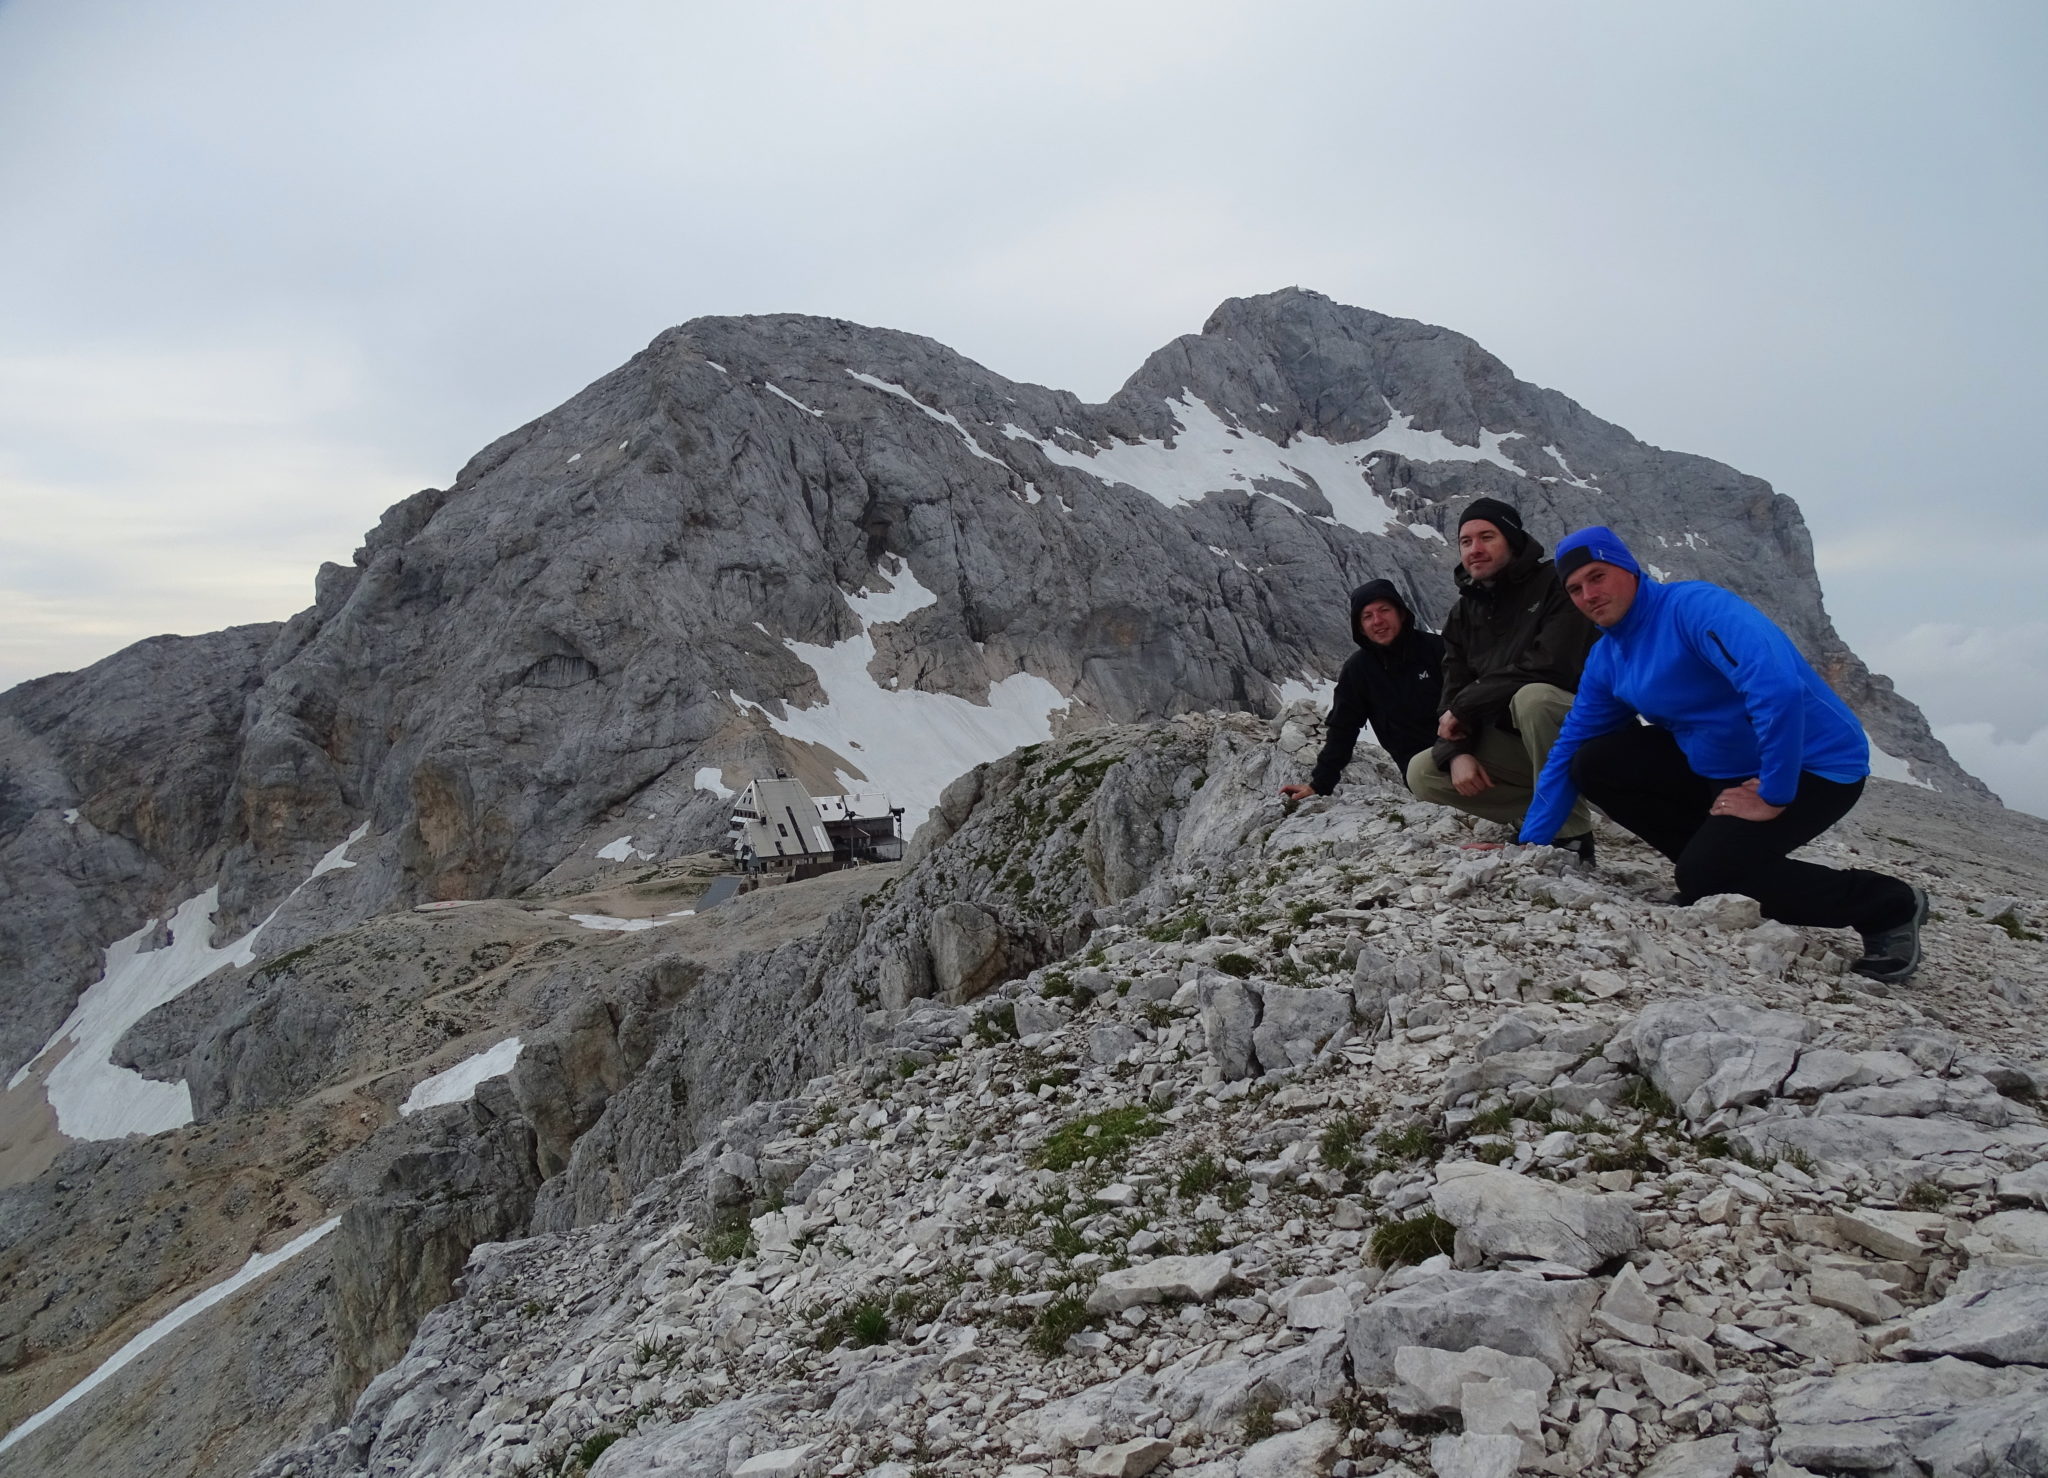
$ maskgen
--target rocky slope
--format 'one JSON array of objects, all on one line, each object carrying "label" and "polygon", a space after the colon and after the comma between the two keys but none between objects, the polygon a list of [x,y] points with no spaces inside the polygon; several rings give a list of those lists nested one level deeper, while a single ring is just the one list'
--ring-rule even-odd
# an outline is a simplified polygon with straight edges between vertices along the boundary
[{"label": "rocky slope", "polygon": [[[700,1401],[718,1409],[676,1443],[812,1442],[815,1393],[855,1371],[797,1352],[832,1312],[958,1277],[943,1299],[881,1314],[921,1360],[968,1325],[1023,1386],[911,1442],[916,1463],[1072,1462],[1054,1440],[1008,1424],[1089,1380],[1133,1375],[1130,1310],[1026,1354],[1036,1310],[1088,1298],[1103,1264],[1167,1250],[1232,1259],[1228,1297],[1283,1307],[1270,1265],[1333,1279],[1356,1308],[1399,1289],[1369,1269],[1372,1235],[1441,1193],[1447,1219],[1470,1193],[1442,1163],[1507,1166],[1627,1204],[1658,1252],[1642,1188],[1576,1178],[1629,1172],[1680,1201],[1707,1176],[1808,1174],[1825,1204],[1873,1206],[1939,1174],[1971,1228],[1942,1233],[1977,1267],[1997,1178],[2031,1158],[2046,827],[1997,810],[1828,627],[1795,509],[1730,468],[1645,447],[1448,333],[1290,292],[1229,303],[1101,407],[1002,380],[927,341],[818,319],[703,320],[664,335],[632,363],[386,515],[351,569],[324,569],[315,607],[283,625],[156,641],[0,696],[0,1056],[0,1469],[234,1473],[301,1441],[276,1471],[562,1471],[575,1445],[635,1426],[622,1465]],[[1517,500],[1541,536],[1600,518],[1671,572],[1744,588],[1788,624],[1923,788],[1882,783],[1822,850],[1862,849],[1928,884],[1946,912],[1925,985],[1898,999],[1861,994],[1839,968],[1848,942],[1656,908],[1659,871],[1625,843],[1585,879],[1540,853],[1472,862],[1462,823],[1404,798],[1368,750],[1341,801],[1282,818],[1272,790],[1304,772],[1316,714],[1262,720],[1342,662],[1342,592],[1384,574],[1440,614],[1457,508],[1481,491]],[[765,891],[692,916],[730,788],[771,766],[884,787],[930,819],[905,863]],[[1740,1098],[1696,1109],[1637,1019],[1661,1001],[1705,994],[1799,1015],[1711,1017],[1743,1040]],[[769,1290],[727,1363],[654,1388],[552,1315],[696,1349],[747,1226],[772,1211],[735,1286]],[[1682,1294],[1638,1271],[1656,1297],[1765,1307],[1805,1327],[1812,1257],[1730,1201],[1739,1250]],[[1353,1354],[1336,1387],[1319,1375],[1275,1412],[1369,1464],[1384,1372]],[[1276,1313],[1219,1325],[1212,1297],[1145,1375],[1288,1352]],[[1134,1199],[1095,1212],[1106,1179],[1044,1164],[1045,1137],[1090,1114],[1150,1127],[1114,1165]],[[1748,1386],[1741,1421],[1607,1404],[1621,1467],[1683,1433],[1773,1429]],[[653,1326],[628,1284],[642,1243],[704,1254]],[[1168,1426],[1181,1463],[1240,1459],[1238,1399]],[[486,1355],[555,1414],[462,1411]],[[505,1320],[488,1293],[500,1256],[543,1287]],[[1545,1103],[1589,1149],[1529,1159]],[[1932,1266],[1886,1284],[1902,1307],[1948,1286]],[[242,1268],[254,1285],[206,1313],[184,1302]],[[822,1466],[876,1461],[877,1414]],[[1573,1402],[1611,1389],[1569,1339]],[[1898,1033],[1927,1016],[1958,1045],[1947,1059]],[[1849,1075],[1813,1092],[1785,1086],[1826,1062]],[[1181,1177],[1206,1152],[1218,1211]],[[819,1243],[826,1210],[863,1236]]]},{"label": "rocky slope", "polygon": [[[1885,783],[1816,855],[1874,854],[1933,889],[1941,912],[1923,981],[1887,995],[1842,972],[1849,936],[1762,924],[1741,899],[1672,909],[1663,864],[1614,835],[1591,875],[1546,849],[1474,855],[1467,820],[1409,799],[1369,749],[1336,797],[1287,814],[1270,798],[1318,742],[1306,706],[1278,724],[1212,715],[1094,731],[1016,754],[962,778],[901,869],[833,878],[846,902],[763,951],[685,937],[720,914],[606,938],[510,1017],[549,1048],[461,1103],[398,1119],[391,1105],[439,1059],[407,1066],[362,1099],[393,1118],[323,1182],[342,1227],[256,1290],[0,1455],[0,1471],[34,1471],[86,1450],[112,1471],[241,1471],[263,1432],[293,1444],[256,1468],[282,1474],[1136,1472],[1639,1472],[2037,1472],[2048,1361],[2033,1310],[2048,1276],[2043,971],[2048,826],[1983,836],[1954,801]],[[270,1390],[235,1359],[284,1312],[304,1323]],[[343,950],[316,987],[371,1006],[386,972],[365,970]],[[530,930],[555,923],[530,909],[488,905],[385,920],[383,930],[503,913]],[[194,1463],[194,1442],[245,1419],[240,1465]],[[196,1041],[174,1005],[140,1038]],[[184,1421],[143,1415],[170,1388]],[[794,908],[811,883],[761,896]],[[238,1010],[217,979],[216,1023]]]},{"label": "rocky slope", "polygon": [[[724,827],[721,789],[780,764],[822,783],[838,772],[892,791],[918,816],[949,776],[1065,726],[1129,722],[1218,707],[1272,713],[1282,692],[1331,677],[1351,647],[1338,617],[1347,587],[1371,575],[1395,578],[1431,618],[1446,609],[1456,509],[1480,492],[1514,499],[1546,542],[1585,521],[1613,522],[1662,570],[1730,583],[1776,614],[1861,712],[1881,745],[1942,791],[1978,795],[1911,708],[1846,650],[1827,620],[1798,511],[1761,481],[1709,460],[1650,448],[1556,393],[1525,384],[1468,338],[1292,290],[1224,303],[1203,329],[1158,351],[1107,405],[1007,380],[926,339],[812,317],[703,319],[664,333],[624,367],[475,456],[449,488],[424,491],[390,509],[348,566],[323,566],[315,605],[283,625],[143,643],[85,671],[39,679],[0,696],[0,886],[16,904],[0,922],[0,1070],[12,1072],[47,1043],[97,969],[100,949],[218,881],[222,938],[267,920],[258,952],[281,953],[398,904],[516,893],[628,831],[643,854],[669,856],[711,843]],[[310,866],[360,826],[349,869],[302,890]]]}]

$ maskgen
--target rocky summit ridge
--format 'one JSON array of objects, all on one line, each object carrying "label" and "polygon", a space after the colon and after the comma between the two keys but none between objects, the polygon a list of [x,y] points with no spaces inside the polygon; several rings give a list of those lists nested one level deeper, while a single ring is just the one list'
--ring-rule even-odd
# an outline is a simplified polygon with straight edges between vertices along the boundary
[{"label": "rocky summit ridge", "polygon": [[[1230,302],[1100,407],[994,376],[930,341],[806,317],[696,321],[394,510],[291,623],[155,641],[0,695],[0,1049],[0,1470],[181,1474],[1174,1472],[1770,1471],[2033,1472],[2041,1218],[2042,950],[2048,827],[1999,810],[1828,626],[1796,509],[1755,478],[1643,445],[1449,333],[1290,292]],[[1367,745],[1335,799],[1283,811],[1273,790],[1306,773],[1349,585],[1387,575],[1440,616],[1457,509],[1480,492],[1515,499],[1541,537],[1596,518],[1620,526],[1665,571],[1733,584],[1785,622],[1916,783],[1880,782],[1815,852],[1872,857],[1936,895],[1929,963],[1911,990],[1886,994],[1842,972],[1851,939],[1763,924],[1740,899],[1668,909],[1661,861],[1605,832],[1597,873],[1546,850],[1471,855],[1472,824],[1410,798]],[[761,891],[698,915],[730,790],[768,768],[892,791],[928,817],[904,862]]]},{"label": "rocky summit ridge", "polygon": [[[1320,741],[1306,703],[1272,721],[1218,714],[1098,729],[1022,750],[956,781],[905,864],[839,875],[833,909],[711,941],[684,933],[725,911],[637,931],[568,930],[560,908],[489,904],[397,916],[296,960],[296,993],[443,1030],[454,1000],[392,979],[465,946],[488,964],[455,992],[501,994],[488,1030],[370,1085],[351,1046],[278,1034],[247,1091],[260,1095],[282,1058],[382,1123],[303,1185],[341,1213],[339,1227],[229,1306],[234,1322],[191,1326],[71,1413],[0,1450],[0,1471],[40,1471],[63,1455],[105,1471],[350,1475],[555,1475],[1314,1474],[2011,1474],[2044,1472],[2048,1402],[2048,1121],[2040,919],[2048,907],[2048,826],[1985,836],[1965,803],[1889,785],[1814,849],[1825,860],[1879,854],[1939,897],[1922,979],[1892,992],[1845,972],[1852,937],[1761,922],[1748,899],[1669,906],[1662,860],[1610,833],[1596,873],[1555,849],[1465,850],[1487,827],[1409,797],[1376,751],[1362,752],[1336,798],[1283,809],[1271,796]],[[515,1026],[532,1054],[465,1100],[398,1118],[392,1107],[448,1057]],[[219,1169],[234,1114],[165,1139]],[[275,1003],[281,992],[230,974],[199,989]],[[402,953],[389,930],[466,932]],[[623,873],[611,896],[664,884],[648,869]],[[812,883],[761,895],[794,909]]]},{"label": "rocky summit ridge", "polygon": [[[1588,521],[1614,524],[1660,572],[1727,583],[1769,610],[1859,712],[1895,768],[1950,794],[1986,794],[1950,761],[1917,711],[1850,653],[1827,619],[1798,509],[1764,482],[1718,463],[1645,445],[1556,392],[1526,384],[1469,338],[1292,290],[1225,302],[1202,329],[1157,351],[1106,405],[1002,378],[927,338],[795,315],[701,319],[663,333],[624,366],[474,456],[452,483],[392,506],[348,564],[321,567],[314,605],[285,623],[141,642],[85,670],[32,680],[0,696],[0,885],[14,905],[0,919],[0,1070],[11,1073],[50,1042],[114,942],[217,885],[214,930],[229,938],[262,924],[259,953],[283,953],[395,905],[518,893],[626,838],[639,855],[678,856],[722,835],[726,792],[778,766],[828,789],[837,776],[894,793],[916,820],[950,776],[1061,729],[1221,708],[1264,713],[1332,678],[1352,647],[1339,616],[1352,584],[1388,576],[1430,621],[1448,609],[1456,510],[1480,493],[1512,499],[1545,543]],[[303,887],[315,864],[361,827],[347,867]]]}]

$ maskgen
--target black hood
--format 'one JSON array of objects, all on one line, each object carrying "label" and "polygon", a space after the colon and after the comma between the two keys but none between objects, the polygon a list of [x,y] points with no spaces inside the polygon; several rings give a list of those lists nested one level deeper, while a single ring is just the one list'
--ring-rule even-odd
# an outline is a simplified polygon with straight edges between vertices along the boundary
[{"label": "black hood", "polygon": [[1412,610],[1392,582],[1386,579],[1375,579],[1358,587],[1351,592],[1349,628],[1355,643],[1364,649],[1373,646],[1359,630],[1359,618],[1364,606],[1376,600],[1386,600],[1398,610],[1403,618],[1403,629],[1393,645],[1398,645],[1417,629],[1417,623]]}]

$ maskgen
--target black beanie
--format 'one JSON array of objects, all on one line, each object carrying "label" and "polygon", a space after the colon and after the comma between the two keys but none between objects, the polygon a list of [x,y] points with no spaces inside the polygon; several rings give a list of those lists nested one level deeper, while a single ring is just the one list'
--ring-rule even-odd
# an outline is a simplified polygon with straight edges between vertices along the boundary
[{"label": "black beanie", "polygon": [[1507,547],[1519,554],[1530,546],[1530,537],[1526,528],[1522,528],[1522,515],[1503,503],[1499,497],[1475,497],[1458,516],[1458,528],[1462,528],[1479,517],[1501,530],[1501,538],[1507,539]]},{"label": "black beanie", "polygon": [[1517,556],[1525,550],[1529,542],[1518,512],[1508,504],[1489,497],[1479,497],[1467,506],[1460,515],[1459,526],[1461,531],[1464,524],[1477,519],[1495,524]]}]

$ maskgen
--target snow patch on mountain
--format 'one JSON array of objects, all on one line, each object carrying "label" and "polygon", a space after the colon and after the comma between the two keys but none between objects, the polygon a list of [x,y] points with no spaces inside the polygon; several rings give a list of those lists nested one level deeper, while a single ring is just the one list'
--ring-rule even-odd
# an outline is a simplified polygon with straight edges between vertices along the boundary
[{"label": "snow patch on mountain", "polygon": [[1022,746],[1049,740],[1052,715],[1066,708],[1069,700],[1049,680],[1019,672],[992,684],[983,704],[950,694],[882,686],[868,671],[877,652],[871,632],[938,602],[904,563],[889,575],[891,589],[846,596],[862,627],[858,635],[828,646],[785,639],[784,645],[814,671],[827,699],[813,708],[786,707],[781,718],[754,700],[731,693],[735,705],[760,712],[779,734],[828,749],[843,759],[857,752],[859,775],[839,768],[837,778],[846,789],[880,789],[905,809],[905,831],[913,831],[936,805],[941,791],[955,776]]},{"label": "snow patch on mountain", "polygon": [[1278,686],[1279,697],[1283,705],[1299,701],[1309,701],[1321,706],[1327,706],[1332,700],[1336,685],[1334,680],[1322,678],[1307,679],[1296,677],[1291,677],[1281,681]]},{"label": "snow patch on mountain", "polygon": [[521,1037],[514,1035],[418,1083],[401,1105],[400,1115],[408,1116],[428,1108],[470,1101],[480,1083],[508,1074],[516,1063],[523,1048]]},{"label": "snow patch on mountain", "polygon": [[1374,436],[1355,443],[1335,443],[1309,433],[1298,433],[1283,445],[1226,420],[1191,392],[1186,399],[1167,399],[1178,428],[1171,442],[1148,440],[1076,452],[1006,423],[1006,437],[1033,442],[1049,460],[1111,483],[1127,483],[1172,508],[1197,503],[1213,492],[1237,489],[1267,496],[1279,496],[1258,484],[1273,481],[1314,486],[1330,504],[1334,522],[1366,533],[1383,533],[1396,526],[1396,516],[1366,476],[1366,464],[1374,454],[1389,453],[1419,462],[1490,462],[1522,476],[1527,474],[1500,451],[1501,444],[1521,433],[1482,431],[1478,447],[1463,446],[1437,430],[1416,430],[1413,417],[1388,407],[1391,422]]},{"label": "snow patch on mountain", "polygon": [[929,418],[952,429],[976,458],[992,462],[1009,470],[1008,465],[986,451],[955,417],[926,405],[903,386],[851,369],[847,371],[857,381],[906,401]]},{"label": "snow patch on mountain", "polygon": [[141,1354],[191,1320],[300,1254],[337,1228],[341,1219],[338,1215],[310,1229],[270,1253],[252,1254],[239,1272],[181,1304],[123,1345],[94,1371],[50,1404],[0,1437],[0,1453],[5,1451],[80,1401]]},{"label": "snow patch on mountain", "polygon": [[771,382],[763,382],[766,389],[783,400],[814,417],[823,417],[824,412],[799,400]]},{"label": "snow patch on mountain", "polygon": [[1905,761],[1896,757],[1884,750],[1873,740],[1869,742],[1870,756],[1870,769],[1873,777],[1897,782],[1932,791],[1936,788],[1929,782],[1915,776]]},{"label": "snow patch on mountain", "polygon": [[[45,1059],[61,1049],[61,1056],[45,1070],[44,1091],[63,1135],[80,1140],[121,1138],[133,1133],[154,1134],[192,1122],[191,1096],[185,1082],[158,1082],[110,1061],[114,1045],[141,1018],[221,968],[253,963],[256,941],[278,910],[238,939],[217,949],[210,944],[219,891],[217,885],[184,901],[165,922],[152,918],[135,931],[105,948],[103,975],[83,993],[67,1018],[39,1053],[12,1076],[7,1087],[18,1088]],[[368,832],[367,821],[321,859],[290,897],[325,873],[356,866],[344,854]],[[168,941],[161,949],[144,951],[143,946],[161,921],[167,923]]]}]

